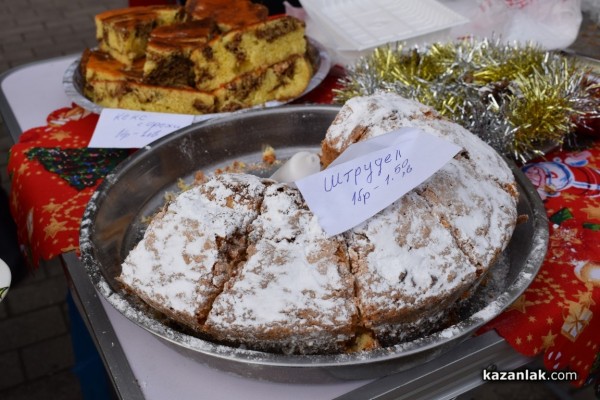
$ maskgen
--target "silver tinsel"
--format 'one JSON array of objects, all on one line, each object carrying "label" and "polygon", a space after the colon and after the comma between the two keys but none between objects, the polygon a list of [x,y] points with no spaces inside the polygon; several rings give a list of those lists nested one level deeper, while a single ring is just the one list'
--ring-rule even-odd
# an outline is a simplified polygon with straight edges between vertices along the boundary
[{"label": "silver tinsel", "polygon": [[408,48],[399,43],[382,46],[347,68],[347,73],[340,81],[341,87],[336,93],[336,101],[342,103],[353,96],[374,94],[379,91],[393,92],[431,106],[443,115],[453,120],[479,136],[502,154],[519,161],[524,161],[543,154],[547,149],[558,146],[582,124],[600,116],[599,85],[587,69],[579,65],[575,59],[556,52],[543,51],[530,44],[506,44],[497,39],[479,40],[472,39],[459,42]]}]

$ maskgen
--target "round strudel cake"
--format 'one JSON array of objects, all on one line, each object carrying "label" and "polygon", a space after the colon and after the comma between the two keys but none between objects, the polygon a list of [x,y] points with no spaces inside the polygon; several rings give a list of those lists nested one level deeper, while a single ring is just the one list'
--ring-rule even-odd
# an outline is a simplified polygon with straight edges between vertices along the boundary
[{"label": "round strudel cake", "polygon": [[326,133],[322,145],[322,163],[325,167],[351,144],[406,126],[412,126],[459,145],[463,150],[427,180],[374,216],[346,232],[332,237],[327,236],[295,187],[247,174],[220,174],[181,193],[153,218],[142,239],[124,261],[119,279],[127,290],[170,318],[202,336],[221,343],[264,351],[297,354],[340,353],[392,345],[421,336],[442,327],[457,304],[471,296],[509,242],[516,223],[518,193],[512,173],[505,161],[487,144],[460,126],[441,117],[429,107],[390,93],[351,99],[345,104]]}]

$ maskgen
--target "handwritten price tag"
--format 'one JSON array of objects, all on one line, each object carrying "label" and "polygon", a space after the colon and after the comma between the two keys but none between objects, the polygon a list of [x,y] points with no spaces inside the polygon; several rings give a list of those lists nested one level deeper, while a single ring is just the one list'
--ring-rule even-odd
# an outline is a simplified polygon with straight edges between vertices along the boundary
[{"label": "handwritten price tag", "polygon": [[118,109],[104,109],[101,114],[88,147],[113,148],[141,148],[158,139],[174,131],[189,125],[193,122],[193,115],[186,115],[163,113],[156,113],[137,111]]},{"label": "handwritten price tag", "polygon": [[295,182],[312,212],[318,217],[320,225],[329,236],[341,233],[359,224],[388,206],[439,170],[462,149],[458,146],[415,128],[403,128],[350,146],[325,170],[299,180]]}]

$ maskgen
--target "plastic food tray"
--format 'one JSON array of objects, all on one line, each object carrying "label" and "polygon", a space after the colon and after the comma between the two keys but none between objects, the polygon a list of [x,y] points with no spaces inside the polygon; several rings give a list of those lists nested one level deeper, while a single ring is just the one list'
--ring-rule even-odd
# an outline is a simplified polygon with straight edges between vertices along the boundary
[{"label": "plastic food tray", "polygon": [[401,41],[442,31],[469,22],[466,18],[434,0],[372,0],[367,2],[360,0],[301,0],[302,5],[311,19],[322,28],[330,33],[337,45],[337,50],[349,50],[360,51],[387,43]]}]

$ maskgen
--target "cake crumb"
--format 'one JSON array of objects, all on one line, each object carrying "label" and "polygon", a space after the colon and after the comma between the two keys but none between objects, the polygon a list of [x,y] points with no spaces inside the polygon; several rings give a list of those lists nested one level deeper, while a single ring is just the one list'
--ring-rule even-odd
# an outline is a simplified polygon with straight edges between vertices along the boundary
[{"label": "cake crumb", "polygon": [[276,157],[275,149],[271,146],[266,144],[263,148],[262,155],[262,160],[269,165],[270,165],[274,164],[277,158]]}]

